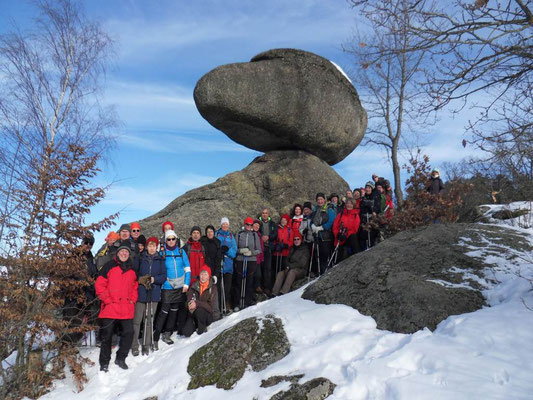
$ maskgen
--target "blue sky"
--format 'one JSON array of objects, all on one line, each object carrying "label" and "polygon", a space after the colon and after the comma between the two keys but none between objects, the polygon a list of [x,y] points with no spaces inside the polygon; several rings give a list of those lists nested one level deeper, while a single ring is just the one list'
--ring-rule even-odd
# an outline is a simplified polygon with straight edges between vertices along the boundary
[{"label": "blue sky", "polygon": [[[98,20],[116,41],[117,52],[107,76],[104,102],[115,105],[123,125],[114,132],[118,138],[117,145],[98,180],[103,184],[113,183],[105,200],[93,210],[92,219],[121,210],[120,223],[144,218],[159,210],[175,198],[188,190],[213,181],[226,174],[243,168],[261,153],[246,148],[233,142],[206,122],[197,111],[193,99],[194,86],[200,77],[221,64],[249,61],[255,54],[273,48],[287,47],[298,48],[316,53],[333,61],[349,73],[352,68],[350,57],[341,50],[341,44],[350,39],[359,18],[345,0],[257,1],[238,0],[212,1],[165,0],[161,1],[132,0],[126,1],[91,0],[83,2],[89,17]],[[440,123],[430,128],[423,144],[434,165],[463,158],[469,153],[460,144],[468,114],[464,113],[454,118],[442,113]],[[380,149],[360,147],[333,168],[353,187],[364,184],[374,171],[385,177],[392,177],[385,155]],[[23,24],[31,22],[32,9],[27,2],[0,0],[0,33],[11,19]]]}]

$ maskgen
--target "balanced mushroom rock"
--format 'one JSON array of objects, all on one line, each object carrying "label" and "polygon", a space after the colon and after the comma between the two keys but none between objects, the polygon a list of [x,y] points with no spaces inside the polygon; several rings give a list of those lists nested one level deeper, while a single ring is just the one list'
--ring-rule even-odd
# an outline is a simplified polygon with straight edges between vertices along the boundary
[{"label": "balanced mushroom rock", "polygon": [[172,221],[178,234],[184,239],[188,237],[190,228],[195,225],[206,226],[210,224],[218,226],[222,216],[229,217],[231,230],[236,231],[241,227],[244,217],[249,216],[254,217],[261,213],[261,207],[268,207],[274,218],[289,210],[296,202],[313,201],[317,192],[329,193],[346,191],[349,187],[345,180],[338,175],[329,165],[315,156],[303,151],[273,151],[258,157],[242,170],[228,174],[212,183],[192,190],[177,198],[162,210],[140,222],[146,235],[159,235],[161,231],[161,223],[167,220]]},{"label": "balanced mushroom rock", "polygon": [[338,163],[353,151],[363,138],[367,123],[367,115],[360,103],[356,90],[344,74],[330,61],[313,53],[292,49],[274,49],[256,55],[250,62],[230,64],[217,67],[199,80],[194,91],[194,98],[200,114],[212,125],[223,132],[234,141],[249,148],[264,152],[276,150],[301,149],[317,156],[331,165]]}]

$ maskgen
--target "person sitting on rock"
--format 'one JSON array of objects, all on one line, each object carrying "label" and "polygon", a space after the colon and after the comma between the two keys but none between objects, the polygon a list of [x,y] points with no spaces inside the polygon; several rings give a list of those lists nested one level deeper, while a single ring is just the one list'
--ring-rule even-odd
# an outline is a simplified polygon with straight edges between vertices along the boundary
[{"label": "person sitting on rock", "polygon": [[280,294],[285,294],[289,292],[294,281],[305,277],[308,271],[308,267],[310,259],[310,254],[306,246],[302,244],[303,238],[299,231],[296,231],[293,236],[293,245],[290,250],[287,260],[287,264],[285,268],[277,274],[276,280],[273,289],[272,295],[276,296]]},{"label": "person sitting on rock", "polygon": [[115,325],[120,325],[121,331],[119,348],[116,355],[115,363],[122,369],[128,369],[125,360],[132,344],[133,336],[133,322],[135,307],[138,297],[138,286],[137,275],[133,268],[130,255],[131,249],[129,242],[121,243],[115,258],[104,266],[95,283],[96,294],[101,301],[101,309],[99,315],[101,322],[100,336],[101,340],[101,346],[99,360],[101,371],[107,372],[111,354],[111,341]]},{"label": "person sitting on rock", "polygon": [[191,283],[193,283],[199,278],[200,267],[206,263],[205,256],[206,251],[204,247],[200,241],[201,237],[201,228],[198,226],[193,226],[191,230],[190,237],[187,242],[184,248],[187,254],[189,260],[191,271]]},{"label": "person sitting on rock", "polygon": [[192,335],[195,330],[199,336],[203,334],[214,319],[214,307],[217,297],[217,289],[215,284],[211,277],[211,270],[207,265],[203,265],[200,269],[199,279],[191,285],[187,295],[187,306],[189,311],[185,325],[182,331],[183,335],[188,337]]},{"label": "person sitting on rock", "polygon": [[355,201],[353,198],[346,200],[345,208],[335,219],[332,229],[335,239],[334,245],[339,244],[339,252],[337,261],[341,261],[348,257],[349,254],[354,254],[360,251],[358,234],[360,223],[359,210],[355,209]]},{"label": "person sitting on rock", "polygon": [[276,277],[280,270],[285,269],[286,265],[286,260],[293,242],[293,232],[288,225],[290,218],[288,214],[283,214],[280,219],[280,223],[278,226],[278,232],[277,237],[275,243],[275,249],[273,254],[275,261],[275,267]]},{"label": "person sitting on rock", "polygon": [[188,257],[184,249],[180,247],[181,241],[173,230],[167,230],[165,233],[165,252],[160,254],[164,259],[167,275],[167,279],[162,287],[161,300],[161,309],[156,321],[154,329],[154,346],[157,351],[158,343],[161,333],[163,333],[163,341],[170,345],[174,343],[170,338],[175,328],[177,318],[178,320],[178,329],[184,326],[186,315],[186,294],[190,284],[191,276],[190,267]]},{"label": "person sitting on rock", "polygon": [[[234,235],[229,231],[229,219],[226,217],[221,218],[220,228],[215,232],[215,236],[221,241],[221,250],[223,259],[222,264],[222,269],[221,274],[224,279],[219,281],[220,292],[220,296],[224,296],[224,300],[226,307],[226,311],[230,309],[232,283],[234,260],[237,254],[237,247]],[[221,300],[221,305],[222,303],[222,297]]]},{"label": "person sitting on rock", "polygon": [[238,251],[235,264],[234,289],[234,296],[233,303],[235,307],[234,311],[238,311],[243,308],[252,305],[253,301],[253,280],[256,264],[256,257],[261,251],[261,247],[256,234],[253,230],[253,218],[247,217],[244,221],[244,227],[236,236],[236,240]]}]

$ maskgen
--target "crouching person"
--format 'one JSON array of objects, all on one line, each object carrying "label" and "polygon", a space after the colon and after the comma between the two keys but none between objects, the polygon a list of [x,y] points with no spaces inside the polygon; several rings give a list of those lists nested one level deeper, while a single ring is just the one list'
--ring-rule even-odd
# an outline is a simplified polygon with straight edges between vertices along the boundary
[{"label": "crouching person", "polygon": [[208,326],[213,322],[214,314],[214,308],[217,297],[217,289],[211,277],[211,270],[207,265],[203,265],[200,270],[199,280],[195,281],[190,287],[187,295],[188,299],[187,303],[189,311],[188,317],[182,332],[184,336],[189,337],[196,331],[199,335],[205,332]]},{"label": "crouching person", "polygon": [[138,301],[135,306],[135,314],[133,323],[134,331],[132,351],[133,356],[139,356],[139,336],[140,328],[144,320],[144,325],[141,350],[143,355],[148,355],[152,346],[153,338],[153,322],[158,303],[161,297],[161,287],[165,282],[167,278],[167,274],[166,267],[161,256],[158,252],[159,240],[153,236],[147,239],[146,252],[142,252],[140,256],[138,296]]},{"label": "crouching person", "polygon": [[104,266],[95,283],[96,294],[101,301],[101,309],[99,315],[101,322],[100,336],[101,340],[101,346],[99,360],[101,371],[107,372],[111,356],[111,341],[116,324],[120,325],[121,329],[119,348],[116,354],[115,364],[124,369],[128,369],[125,360],[132,344],[133,336],[133,321],[135,306],[138,296],[138,286],[137,275],[133,267],[130,256],[131,250],[129,243],[119,245],[116,256]]},{"label": "crouching person", "polygon": [[306,245],[302,245],[302,236],[298,230],[294,234],[294,243],[290,250],[287,260],[287,267],[277,274],[275,282],[272,293],[275,297],[280,294],[285,294],[289,292],[294,281],[305,277],[307,273],[310,259],[309,251]]}]

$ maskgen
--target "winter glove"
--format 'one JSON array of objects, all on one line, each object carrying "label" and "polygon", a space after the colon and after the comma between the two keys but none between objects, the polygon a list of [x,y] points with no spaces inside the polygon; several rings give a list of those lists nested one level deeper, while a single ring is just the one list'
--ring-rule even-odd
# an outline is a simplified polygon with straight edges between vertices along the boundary
[{"label": "winter glove", "polygon": [[241,248],[237,251],[241,254],[245,254],[243,253],[248,252],[251,251],[247,248]]},{"label": "winter glove", "polygon": [[254,252],[253,250],[253,255],[258,255],[262,253],[262,251],[260,250],[255,250]]},{"label": "winter glove", "polygon": [[313,234],[317,234],[324,229],[322,226],[317,226],[313,224],[312,223],[312,228]]},{"label": "winter glove", "polygon": [[150,289],[151,287],[151,276],[149,275],[144,275],[139,278],[139,284],[143,285],[146,289]]},{"label": "winter glove", "polygon": [[241,250],[245,250],[241,252],[241,254],[247,257],[252,256],[252,252],[247,248],[245,248]]},{"label": "winter glove", "polygon": [[228,246],[224,245],[222,245],[221,248],[222,253],[225,254],[228,252],[229,248]]},{"label": "winter glove", "polygon": [[346,232],[344,231],[340,231],[337,237],[338,241],[342,241],[341,242],[346,240]]},{"label": "winter glove", "polygon": [[216,285],[218,280],[217,276],[215,275],[212,276],[213,282],[213,284]]}]

